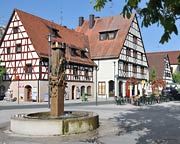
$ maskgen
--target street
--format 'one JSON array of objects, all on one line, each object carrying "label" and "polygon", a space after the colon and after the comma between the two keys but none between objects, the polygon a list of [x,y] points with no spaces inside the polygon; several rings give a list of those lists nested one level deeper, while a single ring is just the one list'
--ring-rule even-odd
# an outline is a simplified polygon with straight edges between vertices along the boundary
[{"label": "street", "polygon": [[65,104],[65,110],[75,110],[92,111],[98,113],[100,121],[100,126],[97,130],[90,132],[80,134],[63,136],[43,137],[34,137],[18,135],[13,133],[9,132],[10,118],[11,116],[18,113],[26,113],[42,111],[49,111],[46,103],[41,104],[35,103],[23,103],[19,105],[15,103],[16,104],[7,103],[5,104],[1,102],[0,105],[0,144],[50,144],[48,143],[55,144],[63,143],[66,144],[83,144],[87,143],[102,144],[162,144],[180,144],[180,123],[180,101],[166,102],[158,104],[142,106],[135,106],[130,104],[122,105],[116,105],[111,101],[104,102],[99,102],[97,107],[94,102],[83,102],[82,105],[80,101],[76,103],[72,101]]}]

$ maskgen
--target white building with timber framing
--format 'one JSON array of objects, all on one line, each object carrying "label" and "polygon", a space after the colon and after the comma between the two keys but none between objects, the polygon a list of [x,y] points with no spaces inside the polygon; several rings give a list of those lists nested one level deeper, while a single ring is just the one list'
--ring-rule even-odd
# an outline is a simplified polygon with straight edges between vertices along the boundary
[{"label": "white building with timber framing", "polygon": [[[3,95],[9,90],[13,93],[12,97],[16,97],[21,101],[30,101],[35,100],[40,102],[47,100],[48,94],[48,86],[49,50],[48,35],[51,34],[51,43],[66,43],[66,77],[67,85],[65,99],[79,99],[86,92],[91,98],[107,98],[113,96],[130,96],[139,94],[142,95],[142,88],[146,87],[146,83],[149,79],[148,64],[144,46],[136,15],[134,13],[130,19],[124,18],[122,15],[112,16],[102,18],[94,17],[94,15],[90,15],[89,20],[86,20],[82,17],[79,18],[79,25],[75,30],[71,30],[65,27],[22,11],[15,9],[13,12],[0,43],[0,56],[3,61],[2,65],[6,68],[6,73],[3,77],[3,81],[0,85],[0,94]],[[131,81],[136,80],[136,85]]]},{"label": "white building with timber framing", "polygon": [[41,18],[22,11],[15,9],[13,12],[0,43],[0,55],[2,60],[2,66],[6,67],[6,72],[3,77],[3,80],[0,85],[0,93],[2,97],[8,91],[10,91],[12,95],[12,98],[16,97],[20,101],[37,101],[39,102],[48,100],[48,80],[49,56],[51,52],[50,45],[48,41],[48,35],[51,35],[50,40],[51,44],[65,43],[66,59],[66,79],[67,83],[65,99],[79,99],[83,93],[88,93],[92,98],[94,89],[93,80],[93,71],[95,64],[90,57],[89,48],[88,37],[81,33],[71,30],[59,25]]},{"label": "white building with timber framing", "polygon": [[[97,88],[97,93],[98,97],[122,96],[125,97],[125,96],[130,97],[137,94],[142,95],[142,88],[146,89],[146,83],[149,79],[148,64],[144,46],[136,15],[134,13],[130,19],[125,18],[121,15],[112,16],[104,17],[105,18],[94,17],[94,15],[90,15],[89,20],[86,20],[82,17],[79,18],[79,25],[75,31],[81,32],[88,36],[90,48],[91,58],[97,65],[97,80],[94,87]],[[133,85],[133,80],[137,81]]]}]

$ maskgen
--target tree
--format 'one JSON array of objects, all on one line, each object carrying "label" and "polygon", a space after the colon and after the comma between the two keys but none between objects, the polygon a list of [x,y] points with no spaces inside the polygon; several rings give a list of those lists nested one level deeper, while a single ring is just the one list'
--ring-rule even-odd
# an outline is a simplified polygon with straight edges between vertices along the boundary
[{"label": "tree", "polygon": [[5,72],[5,68],[2,66],[1,65],[2,60],[0,58],[0,79]]},{"label": "tree", "polygon": [[160,94],[160,88],[165,88],[166,87],[166,83],[163,79],[155,78],[155,79],[151,81],[152,90],[152,94],[153,93],[157,92],[157,94]]},{"label": "tree", "polygon": [[175,83],[180,83],[180,73],[179,72],[177,73],[173,73],[173,79]]},{"label": "tree", "polygon": [[152,70],[150,74],[150,79],[149,77],[150,81],[151,81],[155,79],[156,77],[156,72],[154,68],[152,68]]},{"label": "tree", "polygon": [[[160,25],[164,28],[164,32],[160,40],[160,43],[169,42],[167,41],[171,39],[170,35],[173,33],[177,35],[178,35],[177,24],[176,22],[179,18],[180,20],[180,0],[148,0],[145,5],[142,5],[142,4],[141,0],[125,0],[126,3],[123,8],[122,12],[124,17],[130,18],[132,12],[136,12],[142,19],[142,24],[141,22],[142,27],[147,27],[154,24]],[[95,1],[94,5],[94,9],[97,11],[100,11],[105,6],[107,2],[112,2],[112,0],[90,0],[91,3]],[[141,3],[141,7],[140,5]]]}]

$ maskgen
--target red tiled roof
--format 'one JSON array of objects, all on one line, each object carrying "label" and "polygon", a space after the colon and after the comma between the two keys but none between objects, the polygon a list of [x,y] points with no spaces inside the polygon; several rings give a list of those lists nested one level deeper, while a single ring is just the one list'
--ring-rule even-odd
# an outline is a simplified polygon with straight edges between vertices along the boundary
[{"label": "red tiled roof", "polygon": [[157,53],[156,54],[152,53],[147,53],[147,55],[146,53],[149,65],[149,72],[151,76],[151,74],[153,69],[154,69],[156,73],[156,77],[161,78],[163,78],[163,76],[165,68],[164,58],[168,59],[169,60],[168,56],[167,54]]},{"label": "red tiled roof", "polygon": [[168,55],[169,59],[171,65],[177,65],[178,63],[178,56],[180,55],[180,51],[166,51],[162,52],[152,52],[147,54],[156,55]]},{"label": "red tiled roof", "polygon": [[[71,30],[59,25],[55,23],[41,18],[28,13],[22,11],[17,9],[15,9],[13,13],[13,15],[16,11],[27,33],[33,44],[36,51],[39,55],[48,55],[48,49],[49,45],[48,40],[48,36],[50,33],[50,29],[48,28],[53,28],[58,30],[58,34],[60,37],[55,40],[67,43],[68,45],[78,49],[80,50],[84,50],[85,48],[89,48],[89,46],[88,37],[81,33],[76,32],[75,30]],[[72,58],[73,62],[82,62],[83,64],[94,65],[94,63],[90,58],[90,54],[87,54],[88,58],[84,58],[76,57],[76,59]],[[71,61],[71,55],[69,54],[68,56],[66,55],[67,56],[69,61]]]},{"label": "red tiled roof", "polygon": [[[133,14],[130,19],[124,18],[123,15],[112,16],[101,18],[95,18],[95,22],[94,26],[90,29],[89,28],[89,21],[85,20],[82,26],[77,27],[76,30],[76,31],[84,33],[89,37],[90,48],[91,56],[92,59],[98,59],[115,58],[119,57],[120,53],[124,43],[126,37],[130,28],[132,21],[135,16],[135,14]],[[118,30],[117,34],[115,39],[111,40],[107,40],[101,41],[99,39],[99,32],[107,31],[111,31],[112,30]]]}]

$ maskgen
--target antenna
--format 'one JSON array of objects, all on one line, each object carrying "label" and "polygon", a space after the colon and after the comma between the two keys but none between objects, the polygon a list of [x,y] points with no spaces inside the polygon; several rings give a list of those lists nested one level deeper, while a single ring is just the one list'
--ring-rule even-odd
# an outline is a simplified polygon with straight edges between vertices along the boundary
[{"label": "antenna", "polygon": [[113,16],[114,12],[113,9],[114,5],[113,1],[111,1],[110,4],[109,9],[110,7],[110,12]]},{"label": "antenna", "polygon": [[63,7],[62,1],[61,0],[60,9],[60,25],[63,25],[63,11],[62,7]]}]

